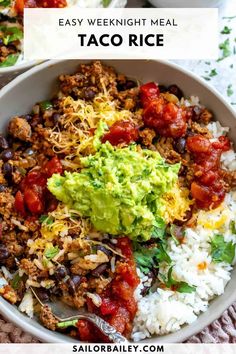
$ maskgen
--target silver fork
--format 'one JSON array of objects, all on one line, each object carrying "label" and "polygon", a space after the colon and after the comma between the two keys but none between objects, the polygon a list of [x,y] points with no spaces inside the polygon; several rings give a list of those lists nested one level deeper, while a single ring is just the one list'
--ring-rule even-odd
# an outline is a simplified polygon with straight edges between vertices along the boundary
[{"label": "silver fork", "polygon": [[109,338],[109,340],[115,343],[129,343],[129,341],[123,336],[112,326],[100,317],[94,314],[86,312],[85,310],[77,310],[65,304],[61,301],[56,300],[52,302],[47,302],[43,303],[38,296],[34,289],[30,287],[31,291],[38,302],[42,307],[48,306],[52,312],[54,316],[58,321],[58,328],[63,328],[63,322],[71,321],[73,324],[73,321],[82,319],[87,320],[94,324],[103,334]]}]

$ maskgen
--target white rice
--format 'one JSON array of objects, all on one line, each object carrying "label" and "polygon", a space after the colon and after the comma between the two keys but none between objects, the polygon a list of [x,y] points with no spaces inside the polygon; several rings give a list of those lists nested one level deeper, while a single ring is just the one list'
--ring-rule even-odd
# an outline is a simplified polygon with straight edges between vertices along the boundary
[{"label": "white rice", "polygon": [[[196,291],[192,293],[181,293],[168,290],[158,289],[153,293],[143,297],[141,292],[147,282],[148,278],[139,272],[141,283],[136,290],[135,296],[138,301],[138,310],[134,322],[132,337],[134,341],[138,341],[156,334],[157,335],[165,334],[179,330],[182,325],[191,323],[196,320],[199,314],[207,310],[209,303],[214,297],[222,294],[227,283],[230,279],[231,275],[232,266],[223,262],[219,263],[212,262],[210,240],[216,234],[220,234],[224,236],[225,241],[236,243],[236,235],[232,234],[229,226],[231,221],[236,221],[236,192],[229,192],[221,206],[214,210],[210,211],[199,211],[197,225],[194,229],[186,228],[186,233],[185,242],[181,245],[176,245],[173,239],[169,239],[167,251],[174,264],[172,276],[179,281],[184,281],[192,286],[196,286]],[[235,152],[232,150],[222,154],[222,166],[231,170],[236,169],[236,165]],[[219,122],[212,122],[207,126],[215,138],[227,133],[229,129],[221,126]],[[161,264],[159,272],[166,275],[168,268],[165,264]],[[203,270],[199,270],[198,265],[206,261],[207,267]]]}]

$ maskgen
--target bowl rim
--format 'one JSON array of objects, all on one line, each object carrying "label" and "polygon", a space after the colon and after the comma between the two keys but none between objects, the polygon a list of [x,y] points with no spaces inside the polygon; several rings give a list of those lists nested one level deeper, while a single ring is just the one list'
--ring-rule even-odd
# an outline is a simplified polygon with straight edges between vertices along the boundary
[{"label": "bowl rim", "polygon": [[[24,331],[29,333],[42,341],[45,341],[51,343],[73,343],[77,341],[65,336],[48,330],[42,326],[42,329],[34,326],[32,320],[31,320],[10,304],[7,301],[0,297],[0,313],[4,315],[7,319],[23,329]],[[177,342],[172,340],[172,336],[176,336],[178,332],[178,342],[182,342],[199,332],[215,320],[219,318],[222,314],[236,299],[236,289],[221,303],[217,304],[217,308],[213,311],[209,311],[209,308],[204,312],[210,314],[203,321],[201,326],[197,328],[192,328],[188,325],[183,326],[179,331],[158,337],[159,336],[154,336],[141,341],[141,343],[149,342],[168,343],[172,343]],[[236,119],[236,112],[230,104],[226,100],[223,95],[219,92],[211,85],[202,78],[177,64],[166,60],[141,60],[147,62],[153,62],[160,63],[168,67],[178,71],[187,76],[192,80],[196,81],[210,91],[221,104],[224,105],[231,115]],[[25,72],[14,79],[0,90],[0,99],[12,89],[16,85],[17,85],[35,73],[42,71],[60,63],[72,60],[57,60],[49,60],[38,65]],[[214,301],[220,298],[223,294],[216,297]],[[228,284],[232,281],[232,277],[228,283]],[[120,60],[114,60],[115,63]],[[85,59],[81,59],[80,61],[87,60]],[[113,62],[109,59],[109,63]]]}]

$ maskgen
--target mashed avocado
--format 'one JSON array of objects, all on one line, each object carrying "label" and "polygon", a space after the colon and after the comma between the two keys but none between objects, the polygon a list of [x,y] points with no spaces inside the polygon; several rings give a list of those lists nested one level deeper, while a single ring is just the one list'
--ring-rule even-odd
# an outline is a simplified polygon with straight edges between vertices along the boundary
[{"label": "mashed avocado", "polygon": [[70,207],[77,210],[85,217],[89,217],[96,230],[114,235],[128,235],[131,239],[144,241],[156,236],[161,236],[157,234],[163,231],[168,220],[163,220],[167,214],[164,196],[176,187],[178,178],[179,164],[170,165],[165,162],[158,152],[142,149],[135,145],[131,145],[122,149],[113,147],[109,142],[102,144],[100,148],[95,154],[87,157],[81,158],[83,169],[79,172],[65,172],[65,176],[61,176],[57,174],[53,175],[48,181],[48,188],[55,197]]}]

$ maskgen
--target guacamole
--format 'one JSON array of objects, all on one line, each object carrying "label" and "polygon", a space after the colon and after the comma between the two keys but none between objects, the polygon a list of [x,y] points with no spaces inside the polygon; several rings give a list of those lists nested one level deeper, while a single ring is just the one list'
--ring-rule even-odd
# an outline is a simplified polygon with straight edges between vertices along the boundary
[{"label": "guacamole", "polygon": [[70,207],[80,212],[82,216],[90,218],[91,222],[96,230],[113,235],[128,235],[131,239],[144,241],[158,235],[165,227],[165,221],[163,217],[165,209],[164,201],[162,196],[176,186],[180,164],[170,165],[165,162],[158,152],[142,149],[134,144],[124,148],[115,148],[108,142],[100,146],[99,150],[93,155],[87,157],[81,158],[82,168],[81,172],[65,172],[65,177],[55,173],[48,181],[48,188],[55,197]]}]

